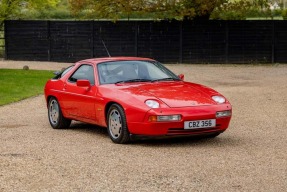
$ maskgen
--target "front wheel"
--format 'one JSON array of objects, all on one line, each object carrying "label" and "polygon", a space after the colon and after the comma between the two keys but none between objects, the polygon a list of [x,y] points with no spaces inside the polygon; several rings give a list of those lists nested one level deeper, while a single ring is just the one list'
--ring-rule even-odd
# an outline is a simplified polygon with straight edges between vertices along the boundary
[{"label": "front wheel", "polygon": [[111,139],[114,143],[122,144],[127,143],[130,141],[129,131],[128,130],[125,113],[123,109],[120,105],[116,104],[112,104],[108,111],[107,117],[108,125],[108,133]]},{"label": "front wheel", "polygon": [[70,126],[71,122],[71,120],[65,118],[62,113],[60,106],[56,98],[53,97],[49,99],[48,108],[48,117],[50,124],[54,129],[58,129],[67,128]]}]

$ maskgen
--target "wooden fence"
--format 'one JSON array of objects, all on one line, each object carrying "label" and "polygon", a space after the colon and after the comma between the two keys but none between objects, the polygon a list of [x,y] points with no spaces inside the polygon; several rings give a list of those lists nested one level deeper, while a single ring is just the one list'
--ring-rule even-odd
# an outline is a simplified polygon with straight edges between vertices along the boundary
[{"label": "wooden fence", "polygon": [[119,21],[115,23],[108,21],[33,21],[9,20],[5,22],[5,58],[12,60],[30,60],[49,61],[72,62],[83,59],[94,57],[103,57],[108,56],[103,43],[103,41],[112,56],[133,56],[148,57],[156,59],[164,63],[287,63],[287,21],[208,21],[204,22],[182,21],[162,21],[158,22],[150,21]]}]

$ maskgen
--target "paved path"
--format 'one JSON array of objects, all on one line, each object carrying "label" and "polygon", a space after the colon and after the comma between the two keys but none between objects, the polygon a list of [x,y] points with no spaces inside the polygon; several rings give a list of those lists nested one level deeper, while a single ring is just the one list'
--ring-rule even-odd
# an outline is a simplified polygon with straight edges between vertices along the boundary
[{"label": "paved path", "polygon": [[18,61],[4,60],[0,60],[0,68],[18,69],[23,69],[24,66],[29,66],[29,69],[42,70],[60,70],[71,65],[71,63],[66,63],[50,62],[32,61]]},{"label": "paved path", "polygon": [[[0,191],[128,191],[254,191],[287,191],[287,109],[287,65],[272,66],[204,65],[166,65],[177,73],[185,73],[186,80],[204,84],[212,87],[221,92],[228,97],[233,106],[233,116],[230,127],[226,132],[214,139],[204,139],[200,140],[188,139],[140,141],[127,145],[117,145],[112,143],[107,134],[106,129],[86,124],[74,123],[70,129],[60,130],[53,130],[49,125],[43,95],[12,104],[0,107]],[[45,62],[40,64],[54,70],[62,67],[65,65]],[[28,62],[32,68],[38,69],[38,62]],[[5,65],[0,62],[0,67]],[[20,66],[27,63],[21,62]]]}]

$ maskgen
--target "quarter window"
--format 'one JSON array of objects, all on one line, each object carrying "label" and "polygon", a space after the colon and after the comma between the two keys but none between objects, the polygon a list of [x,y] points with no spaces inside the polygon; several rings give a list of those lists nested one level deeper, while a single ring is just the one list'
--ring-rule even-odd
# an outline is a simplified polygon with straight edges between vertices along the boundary
[{"label": "quarter window", "polygon": [[89,80],[91,85],[94,85],[95,83],[94,73],[93,66],[85,64],[83,65],[81,65],[73,74],[68,80],[68,81],[72,83],[76,83],[78,79],[84,79]]}]

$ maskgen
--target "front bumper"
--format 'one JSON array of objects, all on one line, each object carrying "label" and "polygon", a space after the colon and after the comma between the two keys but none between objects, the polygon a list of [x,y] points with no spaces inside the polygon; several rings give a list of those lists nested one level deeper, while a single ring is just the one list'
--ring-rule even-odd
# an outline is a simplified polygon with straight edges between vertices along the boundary
[{"label": "front bumper", "polygon": [[[128,127],[131,135],[152,136],[179,136],[200,135],[221,133],[225,131],[228,127],[231,119],[231,116],[228,117],[216,118],[216,112],[219,111],[231,110],[231,104],[222,104],[224,105],[200,106],[192,107],[176,108],[154,109],[147,112],[144,118],[143,122],[128,122]],[[202,120],[206,119],[216,119],[216,126],[211,128],[186,129],[184,129],[184,122],[187,121]],[[149,122],[149,116],[154,115],[172,115],[175,114],[179,114],[183,117],[180,121],[158,122]]]},{"label": "front bumper", "polygon": [[140,135],[130,134],[130,138],[132,141],[139,140],[156,139],[163,139],[180,138],[190,138],[188,137],[197,138],[211,138],[215,137],[224,132],[225,131],[220,131],[216,132],[204,132],[192,134],[188,134],[170,135]]}]

